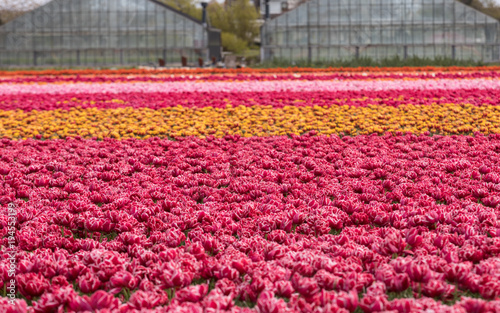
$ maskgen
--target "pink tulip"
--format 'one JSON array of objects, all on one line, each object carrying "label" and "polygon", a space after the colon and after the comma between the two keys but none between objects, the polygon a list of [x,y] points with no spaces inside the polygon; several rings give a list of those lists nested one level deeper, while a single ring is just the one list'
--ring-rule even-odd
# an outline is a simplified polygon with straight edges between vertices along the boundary
[{"label": "pink tulip", "polygon": [[187,287],[178,291],[177,291],[175,296],[178,301],[183,302],[200,302],[207,293],[208,291],[208,286],[204,284],[200,285]]},{"label": "pink tulip", "polygon": [[275,298],[273,293],[268,291],[262,293],[257,301],[257,308],[259,313],[275,313],[282,312],[287,309],[286,308],[286,304],[283,300]]},{"label": "pink tulip", "polygon": [[451,285],[449,285],[442,281],[438,280],[430,280],[430,281],[424,284],[422,288],[422,294],[429,297],[437,298],[441,298],[445,299],[449,297],[454,293],[455,289],[455,287]]},{"label": "pink tulip", "polygon": [[319,292],[319,288],[318,285],[315,280],[306,277],[302,277],[298,274],[294,274],[294,276],[292,276],[292,284],[293,288],[303,296],[306,297],[310,297]]},{"label": "pink tulip", "polygon": [[101,283],[98,277],[90,272],[87,272],[85,275],[81,276],[78,280],[78,285],[80,289],[83,293],[91,293],[97,290],[101,285]]},{"label": "pink tulip", "polygon": [[157,306],[161,303],[161,297],[153,293],[147,292],[146,292],[139,290],[132,294],[132,295],[129,300],[128,305],[133,309],[139,310],[142,309],[149,309],[153,308]]},{"label": "pink tulip", "polygon": [[126,271],[120,271],[116,273],[110,278],[110,282],[113,287],[123,288],[127,288],[131,290],[135,289],[138,283],[137,284],[137,279],[130,273]]}]

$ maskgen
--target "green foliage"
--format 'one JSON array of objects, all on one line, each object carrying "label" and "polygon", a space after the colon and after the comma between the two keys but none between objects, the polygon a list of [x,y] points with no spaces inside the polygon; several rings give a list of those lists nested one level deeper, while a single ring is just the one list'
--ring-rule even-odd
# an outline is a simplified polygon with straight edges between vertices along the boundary
[{"label": "green foliage", "polygon": [[251,4],[249,0],[234,0],[230,5],[224,6],[216,2],[211,2],[207,8],[210,24],[216,28],[221,29],[222,33],[222,44],[225,49],[239,54],[252,45],[255,39],[259,34],[260,29],[257,20],[260,16],[254,5]]},{"label": "green foliage", "polygon": [[195,1],[193,0],[158,0],[161,2],[166,4],[179,11],[199,20],[201,20],[202,16],[202,9],[198,7],[197,6]]},{"label": "green foliage", "polygon": [[433,59],[427,58],[412,57],[405,59],[396,56],[392,58],[387,58],[379,60],[375,60],[370,58],[355,58],[343,60],[327,60],[314,62],[310,62],[306,60],[290,61],[291,60],[276,59],[258,64],[254,67],[264,68],[289,67],[313,67],[317,68],[340,67],[393,67],[416,66],[481,66],[486,65],[481,62],[469,60],[454,60],[450,58],[438,57]]},{"label": "green foliage", "polygon": [[226,11],[229,17],[229,24],[231,28],[228,30],[232,30],[240,39],[245,40],[248,44],[252,44],[254,40],[259,34],[259,27],[256,21],[260,16],[255,7],[249,0],[236,0],[228,7]]},{"label": "green foliage", "polygon": [[413,298],[414,297],[412,288],[409,288],[405,290],[400,292],[390,292],[388,293],[388,297],[389,301],[391,301],[395,299],[409,298]]},{"label": "green foliage", "polygon": [[247,42],[246,42],[235,35],[235,34],[227,32],[222,32],[221,35],[222,45],[225,50],[233,52],[237,54],[243,53],[248,47]]},{"label": "green foliage", "polygon": [[220,31],[225,31],[230,30],[231,25],[230,27],[229,19],[228,15],[223,5],[215,1],[213,1],[208,5],[207,10],[209,18],[209,21],[211,26],[217,28],[222,30]]}]

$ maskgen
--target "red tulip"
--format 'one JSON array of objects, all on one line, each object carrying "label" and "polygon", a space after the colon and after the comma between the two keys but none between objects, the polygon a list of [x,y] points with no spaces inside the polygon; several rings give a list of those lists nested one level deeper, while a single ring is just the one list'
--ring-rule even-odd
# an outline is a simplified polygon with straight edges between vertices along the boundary
[{"label": "red tulip", "polygon": [[424,265],[418,264],[414,262],[410,262],[407,267],[406,272],[411,280],[415,282],[424,282],[428,279],[427,278],[429,272],[429,269],[427,265]]},{"label": "red tulip", "polygon": [[349,293],[343,292],[338,293],[337,304],[340,308],[344,308],[346,309],[350,312],[354,312],[358,306],[358,296],[357,292],[353,291],[347,292]]},{"label": "red tulip", "polygon": [[379,296],[381,295],[377,296],[365,296],[359,303],[359,305],[363,311],[368,313],[373,312],[377,312],[384,311],[387,304],[387,300],[385,296]]},{"label": "red tulip", "polygon": [[315,280],[310,278],[304,277],[302,277],[298,274],[294,274],[291,280],[293,288],[303,296],[306,297],[310,297],[319,292],[319,288],[318,285]]},{"label": "red tulip", "polygon": [[257,305],[258,311],[260,313],[275,313],[282,312],[287,309],[286,308],[286,304],[283,300],[275,298],[273,293],[268,291],[262,293],[257,301]]},{"label": "red tulip", "polygon": [[28,298],[39,296],[43,294],[49,286],[49,282],[40,274],[34,273],[28,273],[26,274],[20,274],[16,276],[16,280],[19,287],[19,291],[20,291],[22,295]]},{"label": "red tulip", "polygon": [[451,285],[449,285],[442,281],[433,279],[423,285],[422,290],[422,294],[429,297],[436,298],[441,298],[445,299],[449,297],[454,293],[455,289],[455,287]]},{"label": "red tulip", "polygon": [[120,303],[118,299],[113,297],[112,295],[102,290],[98,290],[90,297],[90,301],[89,302],[92,307],[94,310],[109,309],[117,309]]}]

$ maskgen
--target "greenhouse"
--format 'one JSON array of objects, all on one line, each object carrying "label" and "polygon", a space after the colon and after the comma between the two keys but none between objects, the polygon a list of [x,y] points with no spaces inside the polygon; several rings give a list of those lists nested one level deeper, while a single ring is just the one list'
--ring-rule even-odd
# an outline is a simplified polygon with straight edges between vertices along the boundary
[{"label": "greenhouse", "polygon": [[196,64],[220,57],[220,31],[209,28],[203,23],[154,0],[54,0],[0,26],[0,66],[94,66],[180,64],[184,63]]},{"label": "greenhouse", "polygon": [[380,59],[396,57],[403,59],[411,57],[430,58],[442,57],[465,60],[495,61],[499,59],[499,25],[498,21],[455,0],[311,0],[290,11],[267,21],[263,26],[261,32],[262,51],[261,56],[262,60],[280,59],[285,60],[306,60],[310,62],[329,60],[340,60],[352,58],[363,58]]}]

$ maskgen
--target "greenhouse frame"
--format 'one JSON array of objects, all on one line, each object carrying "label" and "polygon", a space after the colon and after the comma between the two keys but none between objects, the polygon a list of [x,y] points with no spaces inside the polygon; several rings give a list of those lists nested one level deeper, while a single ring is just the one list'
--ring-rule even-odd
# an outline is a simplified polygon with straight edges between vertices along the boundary
[{"label": "greenhouse frame", "polygon": [[313,62],[331,60],[343,60],[357,58],[370,58],[376,60],[398,57],[402,59],[414,57],[435,59],[439,57],[461,60],[471,60],[489,62],[499,60],[499,21],[455,0],[311,0],[294,9],[267,21],[261,28],[261,61],[276,59],[294,61],[306,61]]},{"label": "greenhouse frame", "polygon": [[183,58],[191,64],[198,64],[202,59],[204,63],[214,58],[219,59],[221,50],[220,31],[209,27],[205,24],[162,3],[152,0],[54,0],[0,26],[0,67],[37,66],[72,66],[157,65],[161,63],[168,65],[180,65]]}]

